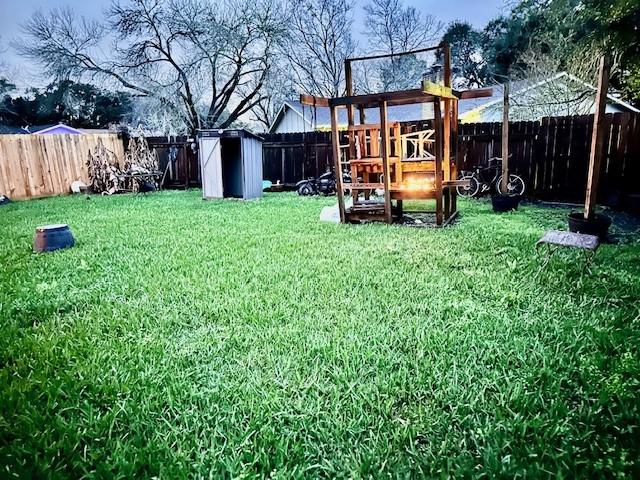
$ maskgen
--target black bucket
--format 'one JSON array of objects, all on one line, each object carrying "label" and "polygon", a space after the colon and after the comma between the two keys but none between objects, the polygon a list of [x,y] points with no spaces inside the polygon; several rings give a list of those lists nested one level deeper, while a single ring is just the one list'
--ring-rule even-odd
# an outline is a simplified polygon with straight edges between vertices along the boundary
[{"label": "black bucket", "polygon": [[590,219],[585,219],[583,212],[573,212],[568,215],[568,225],[571,232],[598,236],[601,240],[605,240],[607,236],[608,230],[611,224],[611,218],[607,216],[599,214],[594,214]]},{"label": "black bucket", "polygon": [[58,224],[56,225],[49,225],[38,227],[36,229],[33,242],[33,252],[48,252],[71,247],[75,245],[75,240],[67,224]]}]

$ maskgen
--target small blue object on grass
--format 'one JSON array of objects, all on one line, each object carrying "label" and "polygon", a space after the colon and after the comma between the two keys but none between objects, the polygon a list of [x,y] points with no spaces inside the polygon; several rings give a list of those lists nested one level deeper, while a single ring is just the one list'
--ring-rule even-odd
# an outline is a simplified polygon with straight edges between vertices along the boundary
[{"label": "small blue object on grass", "polygon": [[72,247],[75,245],[75,240],[67,224],[55,224],[37,227],[35,233],[33,243],[33,251],[34,253],[54,251],[60,249]]},{"label": "small blue object on grass", "polygon": [[264,191],[271,188],[273,184],[272,183],[272,182],[267,180],[263,180],[262,185],[262,190]]},{"label": "small blue object on grass", "polygon": [[0,206],[3,205],[11,203],[11,201],[9,197],[3,194],[0,194]]}]

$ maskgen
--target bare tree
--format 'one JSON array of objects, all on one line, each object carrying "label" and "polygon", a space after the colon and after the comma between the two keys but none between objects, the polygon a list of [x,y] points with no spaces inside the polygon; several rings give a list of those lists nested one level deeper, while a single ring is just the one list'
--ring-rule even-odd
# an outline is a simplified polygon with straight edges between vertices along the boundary
[{"label": "bare tree", "polygon": [[[366,15],[365,25],[370,44],[375,46],[374,52],[394,54],[418,49],[438,41],[443,25],[431,15],[425,14],[414,7],[404,5],[402,0],[373,0],[364,7]],[[380,76],[378,82],[383,90],[398,90],[408,88],[415,88],[420,79],[428,67],[428,61],[424,58],[417,55],[409,55],[390,59],[377,62]]]},{"label": "bare tree", "polygon": [[288,35],[280,51],[290,66],[291,82],[300,90],[311,94],[332,97],[343,95],[345,91],[344,72],[344,59],[352,55],[356,46],[351,35],[353,4],[342,0],[292,0],[289,5],[291,13],[288,19]]},{"label": "bare tree", "polygon": [[274,65],[270,70],[269,74],[263,85],[261,93],[261,99],[252,109],[250,119],[260,125],[266,132],[273,123],[280,109],[286,100],[294,99],[297,97],[296,88],[291,79],[291,76],[287,70],[286,59],[282,59],[274,61]]},{"label": "bare tree", "polygon": [[38,61],[56,77],[86,76],[119,84],[141,96],[152,97],[175,118],[179,118],[190,133],[202,127],[228,127],[263,99],[261,90],[270,70],[276,43],[285,32],[278,0],[222,0],[216,3],[204,0],[128,0],[123,2],[115,1],[108,12],[106,22],[98,22],[76,17],[70,9],[56,9],[47,14],[37,13],[22,27],[27,38],[17,46],[23,54]]},{"label": "bare tree", "polygon": [[365,6],[366,19],[365,24],[367,29],[366,34],[369,38],[371,44],[376,46],[376,50],[385,53],[395,53],[413,50],[423,47],[438,40],[444,25],[431,15],[422,12],[411,6],[404,6],[403,0],[373,0]]},{"label": "bare tree", "polygon": [[[519,57],[518,64],[524,66],[511,71],[511,79],[516,81],[519,91],[512,98],[512,116],[515,120],[532,118],[531,117],[584,115],[590,113],[594,107],[599,56],[596,49],[587,48],[577,49],[572,45],[562,45],[571,40],[559,37],[555,38],[558,51],[542,51],[534,44]],[[614,73],[619,67],[619,57],[614,56],[612,69]],[[569,58],[563,57],[561,52],[570,52]]]},{"label": "bare tree", "polygon": [[123,118],[123,128],[136,129],[146,135],[152,136],[157,135],[176,136],[190,133],[190,128],[182,114],[166,107],[158,97],[154,96],[133,97],[131,104],[131,111]]}]

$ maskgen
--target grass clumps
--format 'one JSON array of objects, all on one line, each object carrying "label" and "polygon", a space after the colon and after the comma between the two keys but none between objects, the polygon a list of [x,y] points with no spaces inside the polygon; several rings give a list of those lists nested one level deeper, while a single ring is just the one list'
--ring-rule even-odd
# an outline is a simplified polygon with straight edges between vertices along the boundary
[{"label": "grass clumps", "polygon": [[[261,201],[201,201],[199,191],[165,192],[149,196],[75,197],[19,202],[2,208],[0,254],[0,465],[3,476],[102,477],[328,477],[637,476],[640,432],[640,242],[601,246],[589,274],[575,252],[564,252],[536,277],[540,262],[532,246],[546,228],[564,228],[566,211],[524,206],[517,212],[495,216],[485,202],[461,202],[462,219],[448,229],[419,229],[382,225],[347,226],[318,223],[319,210],[334,200],[268,193]],[[69,223],[78,243],[75,248],[36,256],[29,251],[35,226],[56,222]]]}]

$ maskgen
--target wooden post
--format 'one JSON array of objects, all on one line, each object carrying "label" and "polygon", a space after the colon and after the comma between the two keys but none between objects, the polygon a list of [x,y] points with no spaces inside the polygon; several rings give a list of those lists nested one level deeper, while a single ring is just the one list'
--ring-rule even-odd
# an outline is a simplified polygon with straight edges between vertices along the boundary
[{"label": "wooden post", "polygon": [[188,190],[190,181],[190,176],[191,172],[190,163],[191,163],[189,158],[188,155],[184,155],[186,164],[185,169],[186,176],[185,174],[185,190]]},{"label": "wooden post", "polygon": [[387,117],[387,102],[383,100],[380,103],[380,117],[381,139],[381,152],[383,171],[384,194],[385,210],[385,219],[388,223],[392,223],[393,218],[392,217],[390,183],[389,152],[390,152],[389,127]]},{"label": "wooden post", "polygon": [[345,76],[346,92],[346,96],[352,96],[353,94],[352,74],[351,61],[350,59],[345,59],[344,63],[345,67]]},{"label": "wooden post", "polygon": [[335,174],[337,185],[337,195],[340,218],[341,223],[345,223],[345,216],[344,195],[342,177],[342,172],[340,158],[339,136],[337,107],[331,105],[330,110],[331,118],[332,146],[335,168]]},{"label": "wooden post", "polygon": [[608,89],[610,71],[611,67],[611,56],[604,54],[600,60],[600,64],[598,84],[591,145],[584,213],[584,218],[588,219],[592,217],[595,211],[597,196],[598,185],[603,149],[604,132],[602,128],[606,111],[606,97]]},{"label": "wooden post", "polygon": [[[345,59],[344,63],[345,69],[345,76],[346,96],[353,96],[353,88],[352,75],[351,60]],[[356,150],[355,145],[356,137],[353,131],[349,128],[348,129],[349,157],[350,161],[356,157]],[[348,127],[349,127],[355,126],[354,113],[354,107],[352,103],[347,106],[347,113]],[[353,204],[357,204],[359,200],[359,190],[353,190],[351,192]],[[357,177],[352,180],[357,183]],[[360,145],[362,149],[364,146]],[[355,169],[352,169],[352,174],[353,172]]]},{"label": "wooden post", "polygon": [[284,182],[285,184],[285,148],[281,146],[281,173],[280,178],[283,184]]},{"label": "wooden post", "polygon": [[359,112],[359,123],[362,125],[366,123],[366,116],[364,106],[360,105],[359,106],[358,108]]},{"label": "wooden post", "polygon": [[[451,159],[450,155],[451,139],[451,107],[452,101],[449,99],[444,99],[444,107],[443,158],[443,162],[444,180],[448,181],[451,180]],[[451,87],[451,55],[449,43],[443,43],[444,63],[444,85],[447,87]]]},{"label": "wooden post", "polygon": [[503,194],[508,194],[508,188],[509,168],[508,169],[509,156],[509,83],[505,82],[503,89],[503,115],[501,148],[502,150],[502,179],[500,188]]},{"label": "wooden post", "polygon": [[[451,128],[452,132],[452,139],[454,163],[454,167],[452,173],[452,180],[456,180],[458,175],[459,168],[458,151],[458,101],[454,100],[452,103],[452,124]],[[451,202],[451,213],[454,214],[457,210],[457,188],[450,188]]]},{"label": "wooden post", "polygon": [[434,101],[434,118],[435,140],[435,189],[436,211],[436,225],[442,225],[443,221],[443,203],[442,180],[443,137],[443,130],[440,101],[440,97],[436,97]]},{"label": "wooden post", "polygon": [[[353,94],[352,70],[351,66],[351,62],[348,58],[345,61],[345,76],[346,92],[346,96],[352,96]],[[354,118],[354,108],[352,104],[347,106],[348,118],[348,125],[351,126],[355,125]],[[351,140],[351,133],[350,138]]]}]

